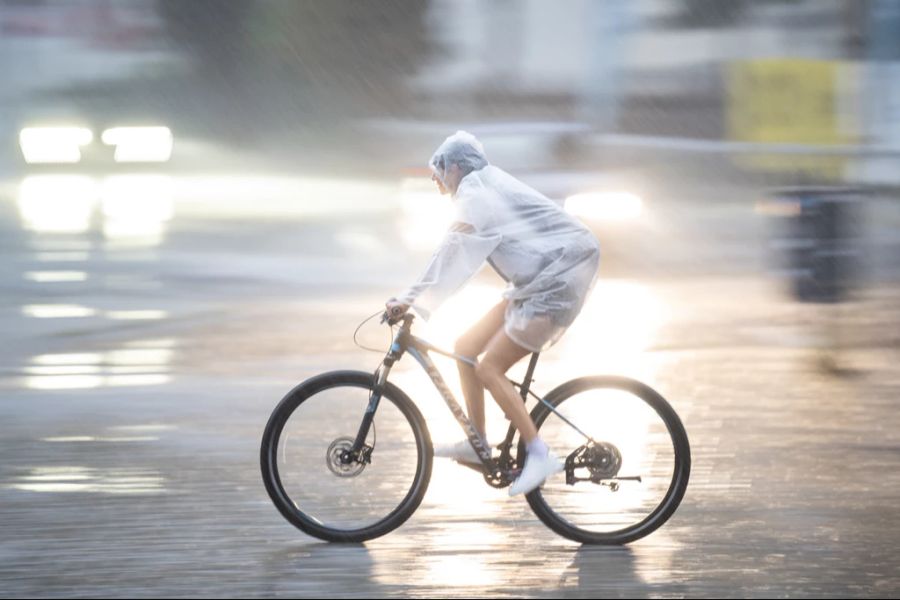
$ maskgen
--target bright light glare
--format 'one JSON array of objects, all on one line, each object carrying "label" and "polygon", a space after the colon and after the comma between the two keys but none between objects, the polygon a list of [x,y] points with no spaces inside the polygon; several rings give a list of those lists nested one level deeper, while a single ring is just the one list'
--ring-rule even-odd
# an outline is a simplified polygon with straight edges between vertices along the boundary
[{"label": "bright light glare", "polygon": [[624,192],[593,192],[573,195],[567,198],[565,205],[568,212],[584,219],[607,221],[623,221],[639,217],[643,209],[643,203],[641,198],[635,194]]},{"label": "bright light glare", "polygon": [[[33,467],[27,474],[17,477],[6,488],[34,493],[71,493],[128,494],[156,494],[165,492],[165,479],[156,471],[137,469],[102,470],[86,467],[72,466],[54,467]],[[90,441],[94,439],[86,436],[64,438],[49,438],[44,441]]]},{"label": "bright light glare", "polygon": [[49,163],[78,163],[81,159],[81,152],[80,147],[89,144],[93,139],[93,133],[88,129],[81,127],[30,127],[21,129],[19,136],[19,144],[25,160],[28,164]]},{"label": "bright light glare", "polygon": [[69,282],[78,282],[87,280],[87,273],[83,271],[25,271],[22,276],[27,280],[42,283]]},{"label": "bright light glare", "polygon": [[22,307],[22,313],[28,317],[39,318],[75,318],[90,317],[96,315],[96,310],[85,306],[68,304],[40,304],[36,305],[26,305]]},{"label": "bright light glare", "polygon": [[441,196],[433,182],[423,177],[414,179],[406,179],[401,184],[401,201],[403,216],[402,236],[408,247],[417,250],[432,250],[437,247],[451,223],[453,215],[453,206],[450,200]]},{"label": "bright light glare", "polygon": [[107,145],[116,146],[114,160],[121,163],[132,162],[167,162],[171,155],[173,144],[173,135],[168,127],[160,126],[152,127],[118,127],[105,130],[101,136],[102,142]]},{"label": "bright light glare", "polygon": [[35,365],[74,365],[89,364],[94,365],[103,363],[103,355],[98,353],[69,353],[65,354],[45,354],[36,356],[32,361]]},{"label": "bright light glare", "polygon": [[172,219],[174,212],[174,205],[171,179],[166,176],[138,175],[111,176],[104,181],[102,188],[102,212],[104,216],[104,233],[107,238],[160,238],[165,228],[165,224]]},{"label": "bright light glare", "polygon": [[97,187],[95,181],[88,177],[72,175],[27,176],[20,185],[18,200],[19,212],[26,229],[39,232],[70,233],[80,233],[88,230],[97,196]]},{"label": "bright light glare", "polygon": [[39,355],[32,359],[32,365],[26,367],[22,385],[29,389],[51,390],[72,389],[83,389],[109,387],[162,385],[171,381],[170,368],[174,350],[167,348],[125,348],[101,353],[59,354]]},{"label": "bright light glare", "polygon": [[106,315],[108,319],[119,320],[152,320],[163,319],[168,315],[167,311],[161,310],[123,310],[119,311],[107,311]]},{"label": "bright light glare", "polygon": [[653,379],[655,375],[655,364],[649,357],[649,350],[657,339],[660,329],[671,318],[666,305],[656,292],[645,284],[624,280],[604,279],[600,278],[577,320],[561,339],[560,348],[563,366],[574,375],[601,369],[605,372],[612,372],[642,379]]}]

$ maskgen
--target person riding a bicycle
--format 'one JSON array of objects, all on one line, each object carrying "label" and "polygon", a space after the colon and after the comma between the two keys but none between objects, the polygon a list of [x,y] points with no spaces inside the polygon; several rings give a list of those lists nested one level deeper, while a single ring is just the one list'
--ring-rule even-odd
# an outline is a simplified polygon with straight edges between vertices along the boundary
[{"label": "person riding a bicycle", "polygon": [[[600,250],[594,235],[560,206],[488,162],[481,144],[470,133],[458,132],[443,142],[430,161],[434,179],[442,193],[451,195],[457,216],[419,279],[396,298],[388,300],[380,322],[401,326],[375,372],[342,369],[318,373],[292,388],[271,413],[261,440],[260,465],[265,487],[277,510],[302,532],[330,542],[361,543],[389,533],[407,521],[423,500],[431,477],[433,456],[451,457],[482,473],[487,484],[495,488],[509,487],[510,495],[527,494],[527,503],[542,523],[565,538],[584,544],[626,544],[651,534],[673,515],[684,496],[690,474],[690,442],[678,414],[662,395],[642,382],[617,375],[586,375],[564,382],[543,393],[530,389],[538,352],[554,344],[578,316],[596,281]],[[414,315],[404,313],[412,307],[426,317],[477,272],[486,260],[508,283],[500,301],[456,341],[454,354],[412,334]],[[414,401],[388,377],[395,363],[407,353],[423,368],[466,435],[464,442],[434,448],[425,420]],[[485,437],[484,391],[486,387],[512,422],[494,457]],[[429,356],[430,351],[457,360],[468,411],[466,416]],[[534,354],[521,384],[506,379],[506,371],[529,352]],[[529,414],[524,401],[530,397],[538,400]],[[564,461],[550,452],[549,443]]]},{"label": "person riding a bicycle", "polygon": [[[527,445],[527,454],[523,471],[510,488],[509,495],[526,494],[542,484],[547,477],[564,469],[564,465],[540,438],[521,398],[504,374],[526,354],[542,351],[557,342],[579,313],[596,281],[600,252],[596,237],[558,204],[487,161],[482,144],[472,135],[460,130],[442,143],[429,162],[433,178],[442,195],[450,194],[455,208],[455,219],[418,281],[386,304],[389,313],[402,313],[413,307],[426,317],[481,269],[485,259],[508,284],[501,301],[455,342],[455,353],[472,358],[485,354],[474,366],[457,362],[469,417],[487,448],[484,406],[484,388],[488,390],[518,430]],[[481,461],[468,439],[455,444],[435,447],[435,455],[475,464]]]}]

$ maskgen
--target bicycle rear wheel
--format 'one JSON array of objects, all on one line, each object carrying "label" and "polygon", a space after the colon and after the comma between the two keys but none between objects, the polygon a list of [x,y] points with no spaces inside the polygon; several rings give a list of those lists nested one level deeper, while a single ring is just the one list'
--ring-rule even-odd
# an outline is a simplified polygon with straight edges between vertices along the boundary
[{"label": "bicycle rear wheel", "polygon": [[370,399],[374,383],[371,372],[337,371],[313,377],[294,388],[275,409],[264,432],[261,449],[261,466],[264,483],[273,502],[284,517],[301,530],[320,539],[336,542],[360,542],[386,534],[404,523],[419,506],[429,483],[433,452],[429,434],[423,417],[411,400],[396,386],[386,382],[365,446],[371,449],[370,460],[345,462],[340,456],[352,447]]},{"label": "bicycle rear wheel", "polygon": [[[545,399],[591,439],[589,439],[541,403],[531,413],[541,437],[551,449],[567,462],[566,471],[547,480],[543,486],[528,494],[527,499],[534,512],[546,525],[564,537],[583,543],[598,544],[624,544],[648,535],[668,520],[681,502],[688,483],[691,459],[688,438],[679,417],[661,395],[642,383],[622,377],[587,377],[568,382],[549,393]],[[519,444],[520,465],[524,459],[524,445]]]}]

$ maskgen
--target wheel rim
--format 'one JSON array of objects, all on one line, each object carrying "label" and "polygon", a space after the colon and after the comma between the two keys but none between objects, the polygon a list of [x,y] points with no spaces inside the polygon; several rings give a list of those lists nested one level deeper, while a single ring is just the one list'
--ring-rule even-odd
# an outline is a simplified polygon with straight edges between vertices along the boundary
[{"label": "wheel rim", "polygon": [[[567,471],[552,477],[529,499],[551,513],[559,522],[561,533],[598,540],[622,538],[636,534],[656,520],[673,501],[680,475],[677,444],[664,418],[645,400],[629,390],[611,388],[593,388],[575,392],[556,408],[592,438],[590,442],[551,412],[538,424],[540,435],[552,450],[564,460],[568,457],[572,473],[578,478],[596,478],[601,482],[580,481],[573,484],[567,483]],[[640,481],[631,481],[628,477],[640,477]]]},{"label": "wheel rim", "polygon": [[274,474],[278,491],[286,508],[306,525],[334,532],[358,532],[376,527],[400,511],[421,482],[420,472],[424,458],[413,427],[398,406],[387,397],[381,399],[373,424],[365,443],[372,448],[371,463],[342,464],[340,456],[354,441],[369,400],[370,389],[364,387],[345,385],[320,390],[306,398],[286,418],[278,433],[274,452]]}]

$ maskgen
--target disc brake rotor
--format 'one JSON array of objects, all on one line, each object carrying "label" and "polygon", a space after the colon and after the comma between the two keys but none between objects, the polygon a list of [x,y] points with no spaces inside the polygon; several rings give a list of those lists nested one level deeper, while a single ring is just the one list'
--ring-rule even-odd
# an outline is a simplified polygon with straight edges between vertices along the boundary
[{"label": "disc brake rotor", "polygon": [[331,443],[327,451],[326,458],[326,463],[330,471],[339,477],[354,477],[360,474],[365,468],[366,464],[349,457],[355,440],[348,437],[343,437],[337,439]]}]

